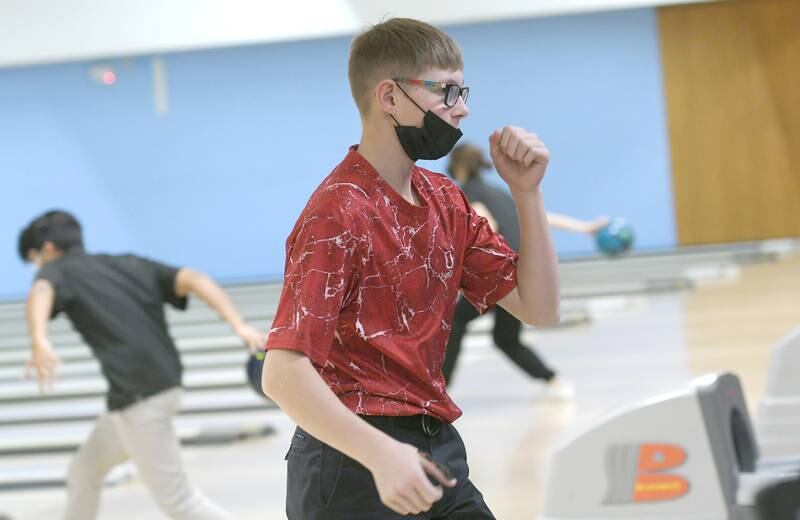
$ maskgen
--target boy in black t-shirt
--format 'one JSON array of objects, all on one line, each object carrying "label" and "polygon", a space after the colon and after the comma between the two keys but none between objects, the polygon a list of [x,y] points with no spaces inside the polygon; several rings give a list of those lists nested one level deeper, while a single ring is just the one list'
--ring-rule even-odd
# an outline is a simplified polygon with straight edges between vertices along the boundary
[{"label": "boy in black t-shirt", "polygon": [[168,331],[163,304],[168,303],[181,310],[186,308],[188,294],[195,294],[219,313],[254,352],[263,348],[267,336],[244,322],[222,289],[206,275],[183,268],[179,269],[133,255],[116,256],[87,254],[83,249],[82,228],[74,216],[62,211],[51,211],[33,220],[19,235],[19,256],[39,268],[27,302],[27,316],[32,343],[31,358],[26,367],[26,376],[34,373],[43,392],[57,379],[60,360],[48,338],[47,321],[63,311],[97,357],[109,387],[107,401],[108,412],[99,417],[88,439],[79,449],[69,468],[67,480],[68,498],[65,519],[86,520],[96,517],[103,479],[112,467],[128,459],[135,463],[144,482],[164,513],[173,518],[200,519],[231,518],[192,486],[182,468],[178,439],[171,421],[180,408],[182,366],[177,349]]}]

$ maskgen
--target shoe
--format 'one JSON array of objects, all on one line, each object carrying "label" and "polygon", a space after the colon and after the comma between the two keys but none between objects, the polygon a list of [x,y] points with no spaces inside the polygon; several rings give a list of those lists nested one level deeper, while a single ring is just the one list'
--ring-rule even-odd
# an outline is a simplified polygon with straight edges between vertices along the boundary
[{"label": "shoe", "polygon": [[541,400],[550,401],[560,401],[562,402],[574,400],[576,391],[575,390],[575,386],[570,382],[557,378],[544,385],[540,397]]}]

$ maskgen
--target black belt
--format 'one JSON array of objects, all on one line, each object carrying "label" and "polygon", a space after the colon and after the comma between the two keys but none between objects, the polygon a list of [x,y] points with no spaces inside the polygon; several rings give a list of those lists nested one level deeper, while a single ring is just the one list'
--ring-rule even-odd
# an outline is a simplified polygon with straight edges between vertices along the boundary
[{"label": "black belt", "polygon": [[362,415],[361,418],[374,426],[391,428],[392,427],[416,430],[420,430],[429,436],[436,436],[441,430],[444,422],[436,418],[429,415],[397,416],[366,416]]}]

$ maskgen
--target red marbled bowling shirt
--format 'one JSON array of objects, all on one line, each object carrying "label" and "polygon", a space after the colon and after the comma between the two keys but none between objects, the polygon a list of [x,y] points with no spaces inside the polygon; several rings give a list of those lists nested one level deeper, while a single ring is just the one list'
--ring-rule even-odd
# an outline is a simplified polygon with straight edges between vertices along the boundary
[{"label": "red marbled bowling shirt", "polygon": [[354,148],[314,192],[287,239],[284,286],[266,348],[299,350],[310,359],[332,391],[356,414],[389,416],[427,414],[452,423],[462,413],[446,392],[441,367],[459,289],[482,312],[509,293],[516,286],[516,253],[474,211],[463,194],[448,177],[415,166],[411,183],[423,205],[416,206],[403,199]]}]

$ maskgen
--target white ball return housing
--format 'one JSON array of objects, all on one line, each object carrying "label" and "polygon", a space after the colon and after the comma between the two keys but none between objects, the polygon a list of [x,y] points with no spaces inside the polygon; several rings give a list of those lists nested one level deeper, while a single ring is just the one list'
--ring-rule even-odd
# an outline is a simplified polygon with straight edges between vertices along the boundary
[{"label": "white ball return housing", "polygon": [[754,503],[759,491],[777,483],[797,478],[800,461],[791,460],[760,466],[758,448],[738,377],[729,373],[702,376],[682,389],[652,398],[612,413],[593,426],[569,438],[557,448],[549,465],[541,520],[599,520],[622,519],[658,520],[780,520],[761,518]]}]

